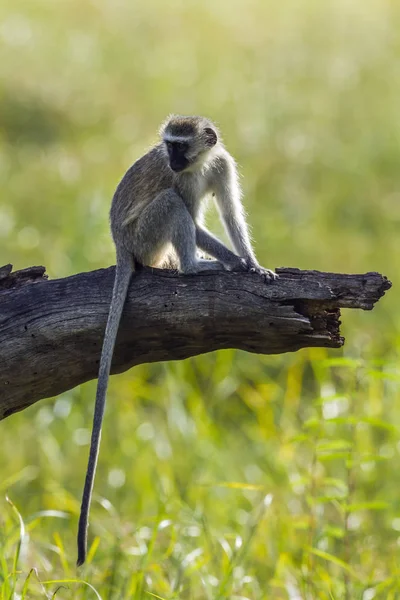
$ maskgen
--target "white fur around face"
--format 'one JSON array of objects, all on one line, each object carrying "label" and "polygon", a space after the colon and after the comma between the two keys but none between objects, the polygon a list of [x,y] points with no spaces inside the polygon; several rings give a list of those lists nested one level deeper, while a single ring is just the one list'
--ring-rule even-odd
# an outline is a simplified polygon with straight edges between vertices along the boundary
[{"label": "white fur around face", "polygon": [[193,136],[178,136],[171,134],[167,133],[163,135],[163,140],[166,142],[176,143],[177,142],[185,143],[189,143],[193,140]]}]

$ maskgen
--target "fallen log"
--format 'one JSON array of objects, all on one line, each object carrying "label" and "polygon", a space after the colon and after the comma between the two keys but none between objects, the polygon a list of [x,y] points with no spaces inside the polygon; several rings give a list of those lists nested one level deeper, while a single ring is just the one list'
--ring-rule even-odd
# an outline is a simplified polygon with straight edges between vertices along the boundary
[{"label": "fallen log", "polygon": [[[357,275],[327,273],[289,268],[276,269],[281,278],[268,285],[258,275],[247,273],[211,272],[186,277],[171,271],[145,268],[133,275],[118,335],[111,373],[120,373],[140,363],[181,359],[220,349],[235,348],[262,354],[274,354],[295,351],[304,347],[320,347],[339,348],[345,343],[339,332],[341,308],[358,308],[369,311],[391,285],[387,278],[374,272]],[[0,420],[31,405],[41,399],[54,396],[96,377],[114,277],[114,267],[79,274],[61,279],[47,280],[44,267],[35,267],[13,272],[10,264],[0,268]]]}]

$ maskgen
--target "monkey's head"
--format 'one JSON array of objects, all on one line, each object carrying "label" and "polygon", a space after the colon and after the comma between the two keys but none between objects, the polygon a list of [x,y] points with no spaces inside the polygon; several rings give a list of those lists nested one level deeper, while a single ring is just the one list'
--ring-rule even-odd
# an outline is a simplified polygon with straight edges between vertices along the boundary
[{"label": "monkey's head", "polygon": [[207,156],[218,143],[218,136],[216,128],[213,123],[204,117],[192,116],[170,116],[161,128],[161,135],[165,149],[167,153],[171,169],[175,172],[182,172],[202,165],[207,158]]}]

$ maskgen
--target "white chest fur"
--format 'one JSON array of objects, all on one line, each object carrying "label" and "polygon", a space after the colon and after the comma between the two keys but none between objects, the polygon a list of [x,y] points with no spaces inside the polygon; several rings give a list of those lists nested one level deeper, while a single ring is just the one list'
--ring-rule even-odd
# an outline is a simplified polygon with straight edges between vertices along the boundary
[{"label": "white chest fur", "polygon": [[202,174],[194,172],[187,172],[182,174],[181,174],[177,182],[177,190],[184,202],[193,218],[194,218],[198,215],[200,208],[200,202],[209,191],[209,186],[207,178]]}]

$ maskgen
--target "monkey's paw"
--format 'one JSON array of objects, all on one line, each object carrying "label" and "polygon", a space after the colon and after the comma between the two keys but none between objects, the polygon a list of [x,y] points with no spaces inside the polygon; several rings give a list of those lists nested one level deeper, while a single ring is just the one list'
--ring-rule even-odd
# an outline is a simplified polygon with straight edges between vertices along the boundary
[{"label": "monkey's paw", "polygon": [[278,274],[271,270],[263,267],[256,263],[252,261],[248,261],[247,264],[248,272],[255,273],[263,278],[265,282],[269,283],[279,278]]}]

